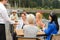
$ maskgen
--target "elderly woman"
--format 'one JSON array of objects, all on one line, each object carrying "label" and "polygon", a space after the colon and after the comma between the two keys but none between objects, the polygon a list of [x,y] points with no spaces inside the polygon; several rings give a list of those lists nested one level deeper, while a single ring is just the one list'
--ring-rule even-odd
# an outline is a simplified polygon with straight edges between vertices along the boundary
[{"label": "elderly woman", "polygon": [[24,32],[24,37],[36,37],[37,32],[39,31],[37,27],[34,25],[35,21],[35,16],[33,14],[29,14],[27,17],[27,20],[29,24],[24,26],[23,28]]}]

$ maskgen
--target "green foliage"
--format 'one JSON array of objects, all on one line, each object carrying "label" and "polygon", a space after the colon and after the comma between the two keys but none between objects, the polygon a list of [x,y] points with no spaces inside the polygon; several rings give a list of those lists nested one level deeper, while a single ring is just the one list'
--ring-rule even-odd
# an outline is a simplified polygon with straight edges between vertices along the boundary
[{"label": "green foliage", "polygon": [[[43,13],[43,17],[47,19],[49,19],[49,13]],[[60,15],[60,14],[56,13],[58,14],[56,14],[59,19]],[[35,15],[37,13],[32,12],[31,13]]]},{"label": "green foliage", "polygon": [[37,6],[37,3],[35,2],[30,2],[30,8],[33,8]]},{"label": "green foliage", "polygon": [[59,1],[58,0],[54,0],[53,3],[53,8],[59,8]]},{"label": "green foliage", "polygon": [[[21,5],[18,7],[23,7],[27,8],[31,7],[29,8],[38,8],[36,7],[40,8],[49,9],[56,8],[60,8],[60,1],[57,0],[9,0],[9,3],[13,6],[14,6],[16,1],[16,5]],[[18,2],[20,1],[20,3]]]}]

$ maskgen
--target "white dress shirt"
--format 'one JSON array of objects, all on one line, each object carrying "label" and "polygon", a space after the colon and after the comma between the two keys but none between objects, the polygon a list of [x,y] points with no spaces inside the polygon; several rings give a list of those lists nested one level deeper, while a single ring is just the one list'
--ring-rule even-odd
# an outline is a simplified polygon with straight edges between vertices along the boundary
[{"label": "white dress shirt", "polygon": [[16,28],[17,29],[19,30],[23,28],[23,26],[28,24],[27,20],[26,22],[25,20],[25,23],[24,23],[22,18],[19,18],[21,19],[17,21],[19,22]]},{"label": "white dress shirt", "polygon": [[18,30],[22,29],[23,24],[23,20],[22,19],[17,21],[19,22],[16,28]]},{"label": "white dress shirt", "polygon": [[10,20],[12,19],[9,18],[7,10],[4,5],[0,2],[0,23],[6,24],[4,23],[7,22],[14,24],[12,23],[16,23],[15,22]]}]

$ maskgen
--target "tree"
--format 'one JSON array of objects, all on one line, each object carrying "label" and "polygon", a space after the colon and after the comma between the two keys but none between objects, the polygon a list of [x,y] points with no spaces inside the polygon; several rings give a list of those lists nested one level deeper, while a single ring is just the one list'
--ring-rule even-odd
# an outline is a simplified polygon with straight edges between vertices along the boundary
[{"label": "tree", "polygon": [[59,8],[59,1],[58,0],[54,0],[53,3],[53,8]]},{"label": "tree", "polygon": [[10,3],[12,7],[15,7],[15,5],[19,7],[28,7],[26,8],[31,7],[31,8],[34,7],[41,7],[45,8],[43,7],[52,8],[50,7],[55,8],[60,8],[60,1],[56,0],[9,0],[9,4]]}]

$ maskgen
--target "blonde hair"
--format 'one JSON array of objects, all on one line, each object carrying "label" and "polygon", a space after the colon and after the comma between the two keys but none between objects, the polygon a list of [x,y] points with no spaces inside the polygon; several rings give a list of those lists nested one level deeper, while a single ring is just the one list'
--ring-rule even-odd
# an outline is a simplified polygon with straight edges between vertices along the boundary
[{"label": "blonde hair", "polygon": [[41,13],[37,12],[36,15],[38,15],[39,19],[42,19],[43,17],[43,15]]},{"label": "blonde hair", "polygon": [[32,14],[30,14],[27,16],[27,20],[29,24],[34,24],[35,22],[35,16]]}]

